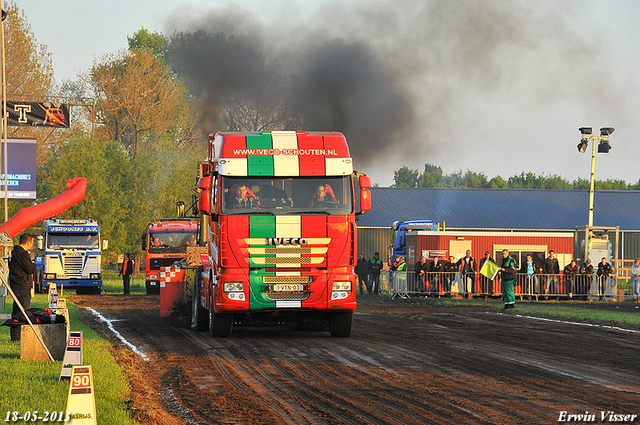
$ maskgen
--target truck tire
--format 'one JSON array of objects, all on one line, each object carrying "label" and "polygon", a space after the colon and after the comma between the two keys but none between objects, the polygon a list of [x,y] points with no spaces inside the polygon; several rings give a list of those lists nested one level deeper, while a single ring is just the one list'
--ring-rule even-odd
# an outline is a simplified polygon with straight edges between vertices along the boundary
[{"label": "truck tire", "polygon": [[200,303],[200,289],[201,281],[200,274],[198,271],[194,280],[192,300],[191,323],[191,329],[195,331],[203,331],[207,330],[208,320],[208,315],[206,309],[203,308]]},{"label": "truck tire", "polygon": [[349,337],[351,333],[352,327],[353,316],[353,312],[333,312],[330,321],[330,335],[333,337]]},{"label": "truck tire", "polygon": [[210,285],[209,298],[210,302],[209,303],[210,308],[209,311],[209,331],[212,337],[229,337],[232,333],[234,321],[233,314],[229,313],[215,313],[213,307],[213,289]]}]

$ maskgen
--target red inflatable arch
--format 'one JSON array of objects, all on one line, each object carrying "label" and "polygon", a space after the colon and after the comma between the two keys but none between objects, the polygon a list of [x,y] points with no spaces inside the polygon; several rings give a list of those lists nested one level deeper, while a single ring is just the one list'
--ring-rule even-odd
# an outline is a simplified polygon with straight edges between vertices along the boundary
[{"label": "red inflatable arch", "polygon": [[68,180],[66,185],[67,190],[56,197],[43,203],[22,209],[4,224],[0,226],[0,232],[4,232],[8,233],[9,237],[13,237],[33,224],[44,219],[62,212],[84,199],[86,191],[86,179],[81,177]]}]

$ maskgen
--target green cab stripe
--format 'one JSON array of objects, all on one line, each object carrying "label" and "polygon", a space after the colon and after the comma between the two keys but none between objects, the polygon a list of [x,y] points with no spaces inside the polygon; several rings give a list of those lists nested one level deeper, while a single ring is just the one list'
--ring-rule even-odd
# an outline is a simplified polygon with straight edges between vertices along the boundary
[{"label": "green cab stripe", "polygon": [[269,149],[273,148],[272,139],[270,134],[262,134],[255,133],[251,134],[246,134],[246,141],[247,149]]},{"label": "green cab stripe", "polygon": [[274,176],[274,161],[273,156],[251,155],[247,157],[247,172],[248,176]]},{"label": "green cab stripe", "polygon": [[[248,176],[274,176],[274,161],[273,156],[247,155],[247,170]],[[270,134],[251,133],[246,135],[246,141],[247,149],[272,149],[273,145],[272,138]]]},{"label": "green cab stripe", "polygon": [[267,299],[264,293],[266,290],[266,285],[263,281],[263,276],[268,275],[275,275],[275,273],[267,273],[263,271],[258,271],[250,270],[250,296],[249,301],[251,310],[261,310],[275,307],[275,301]]}]

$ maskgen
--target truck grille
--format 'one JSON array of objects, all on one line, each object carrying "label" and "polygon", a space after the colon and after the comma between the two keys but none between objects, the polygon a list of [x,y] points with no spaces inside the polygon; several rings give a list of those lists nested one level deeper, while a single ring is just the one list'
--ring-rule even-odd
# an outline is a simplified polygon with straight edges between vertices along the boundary
[{"label": "truck grille", "polygon": [[287,293],[271,292],[266,292],[265,295],[269,300],[276,301],[301,301],[305,300],[309,297],[310,293],[308,292]]},{"label": "truck grille", "polygon": [[280,245],[268,245],[273,239],[255,238],[245,238],[244,241],[248,246],[248,251],[251,262],[257,267],[274,265],[280,271],[287,267],[299,270],[304,267],[313,266],[319,266],[326,262],[326,258],[331,238],[306,238],[304,246]]},{"label": "truck grille", "polygon": [[81,273],[83,268],[84,257],[63,257],[64,267],[65,272],[70,273]]},{"label": "truck grille", "polygon": [[312,277],[310,276],[264,276],[264,283],[270,284],[285,283],[306,284],[311,283]]}]

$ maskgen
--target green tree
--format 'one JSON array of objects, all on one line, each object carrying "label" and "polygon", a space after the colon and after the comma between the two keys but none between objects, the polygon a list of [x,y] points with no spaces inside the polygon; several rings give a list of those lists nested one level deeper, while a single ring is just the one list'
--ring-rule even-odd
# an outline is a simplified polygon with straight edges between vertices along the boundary
[{"label": "green tree", "polygon": [[542,188],[544,178],[535,174],[531,172],[525,174],[524,172],[519,175],[515,175],[508,178],[508,184],[510,188],[519,189],[538,189]]},{"label": "green tree", "polygon": [[419,176],[417,184],[418,187],[431,188],[437,188],[442,187],[443,176],[443,172],[441,167],[430,164],[425,164],[423,173]]},{"label": "green tree", "polygon": [[489,181],[489,188],[496,189],[504,189],[509,188],[509,183],[500,176],[496,176]]},{"label": "green tree", "polygon": [[543,182],[542,189],[570,189],[574,186],[567,180],[558,175],[554,175],[545,177]]},{"label": "green tree", "polygon": [[166,56],[168,45],[168,40],[163,34],[156,32],[152,33],[143,28],[130,37],[127,37],[129,48],[132,51],[143,51],[151,53],[157,58],[162,59],[164,62]]},{"label": "green tree", "polygon": [[578,178],[578,179],[573,181],[572,185],[573,189],[590,189],[590,182],[588,179]]},{"label": "green tree", "polygon": [[624,180],[616,179],[608,179],[604,181],[597,180],[595,185],[597,190],[627,190],[628,186]]},{"label": "green tree", "polygon": [[111,249],[117,250],[123,247],[122,243],[126,237],[126,228],[119,224],[127,222],[126,195],[125,183],[128,179],[128,159],[125,151],[114,141],[101,142],[92,140],[90,134],[78,131],[65,143],[51,151],[47,164],[41,172],[41,183],[39,191],[45,199],[51,199],[66,190],[65,185],[69,178],[84,177],[87,181],[87,188],[84,200],[57,215],[58,217],[83,219],[93,217],[100,225],[103,238],[110,240]]},{"label": "green tree", "polygon": [[416,187],[418,180],[418,171],[410,169],[404,165],[402,168],[394,172],[394,183],[393,187]]},{"label": "green tree", "polygon": [[462,187],[467,188],[484,188],[488,187],[488,179],[484,173],[478,173],[470,171],[466,171],[463,177],[462,181],[463,185]]}]

